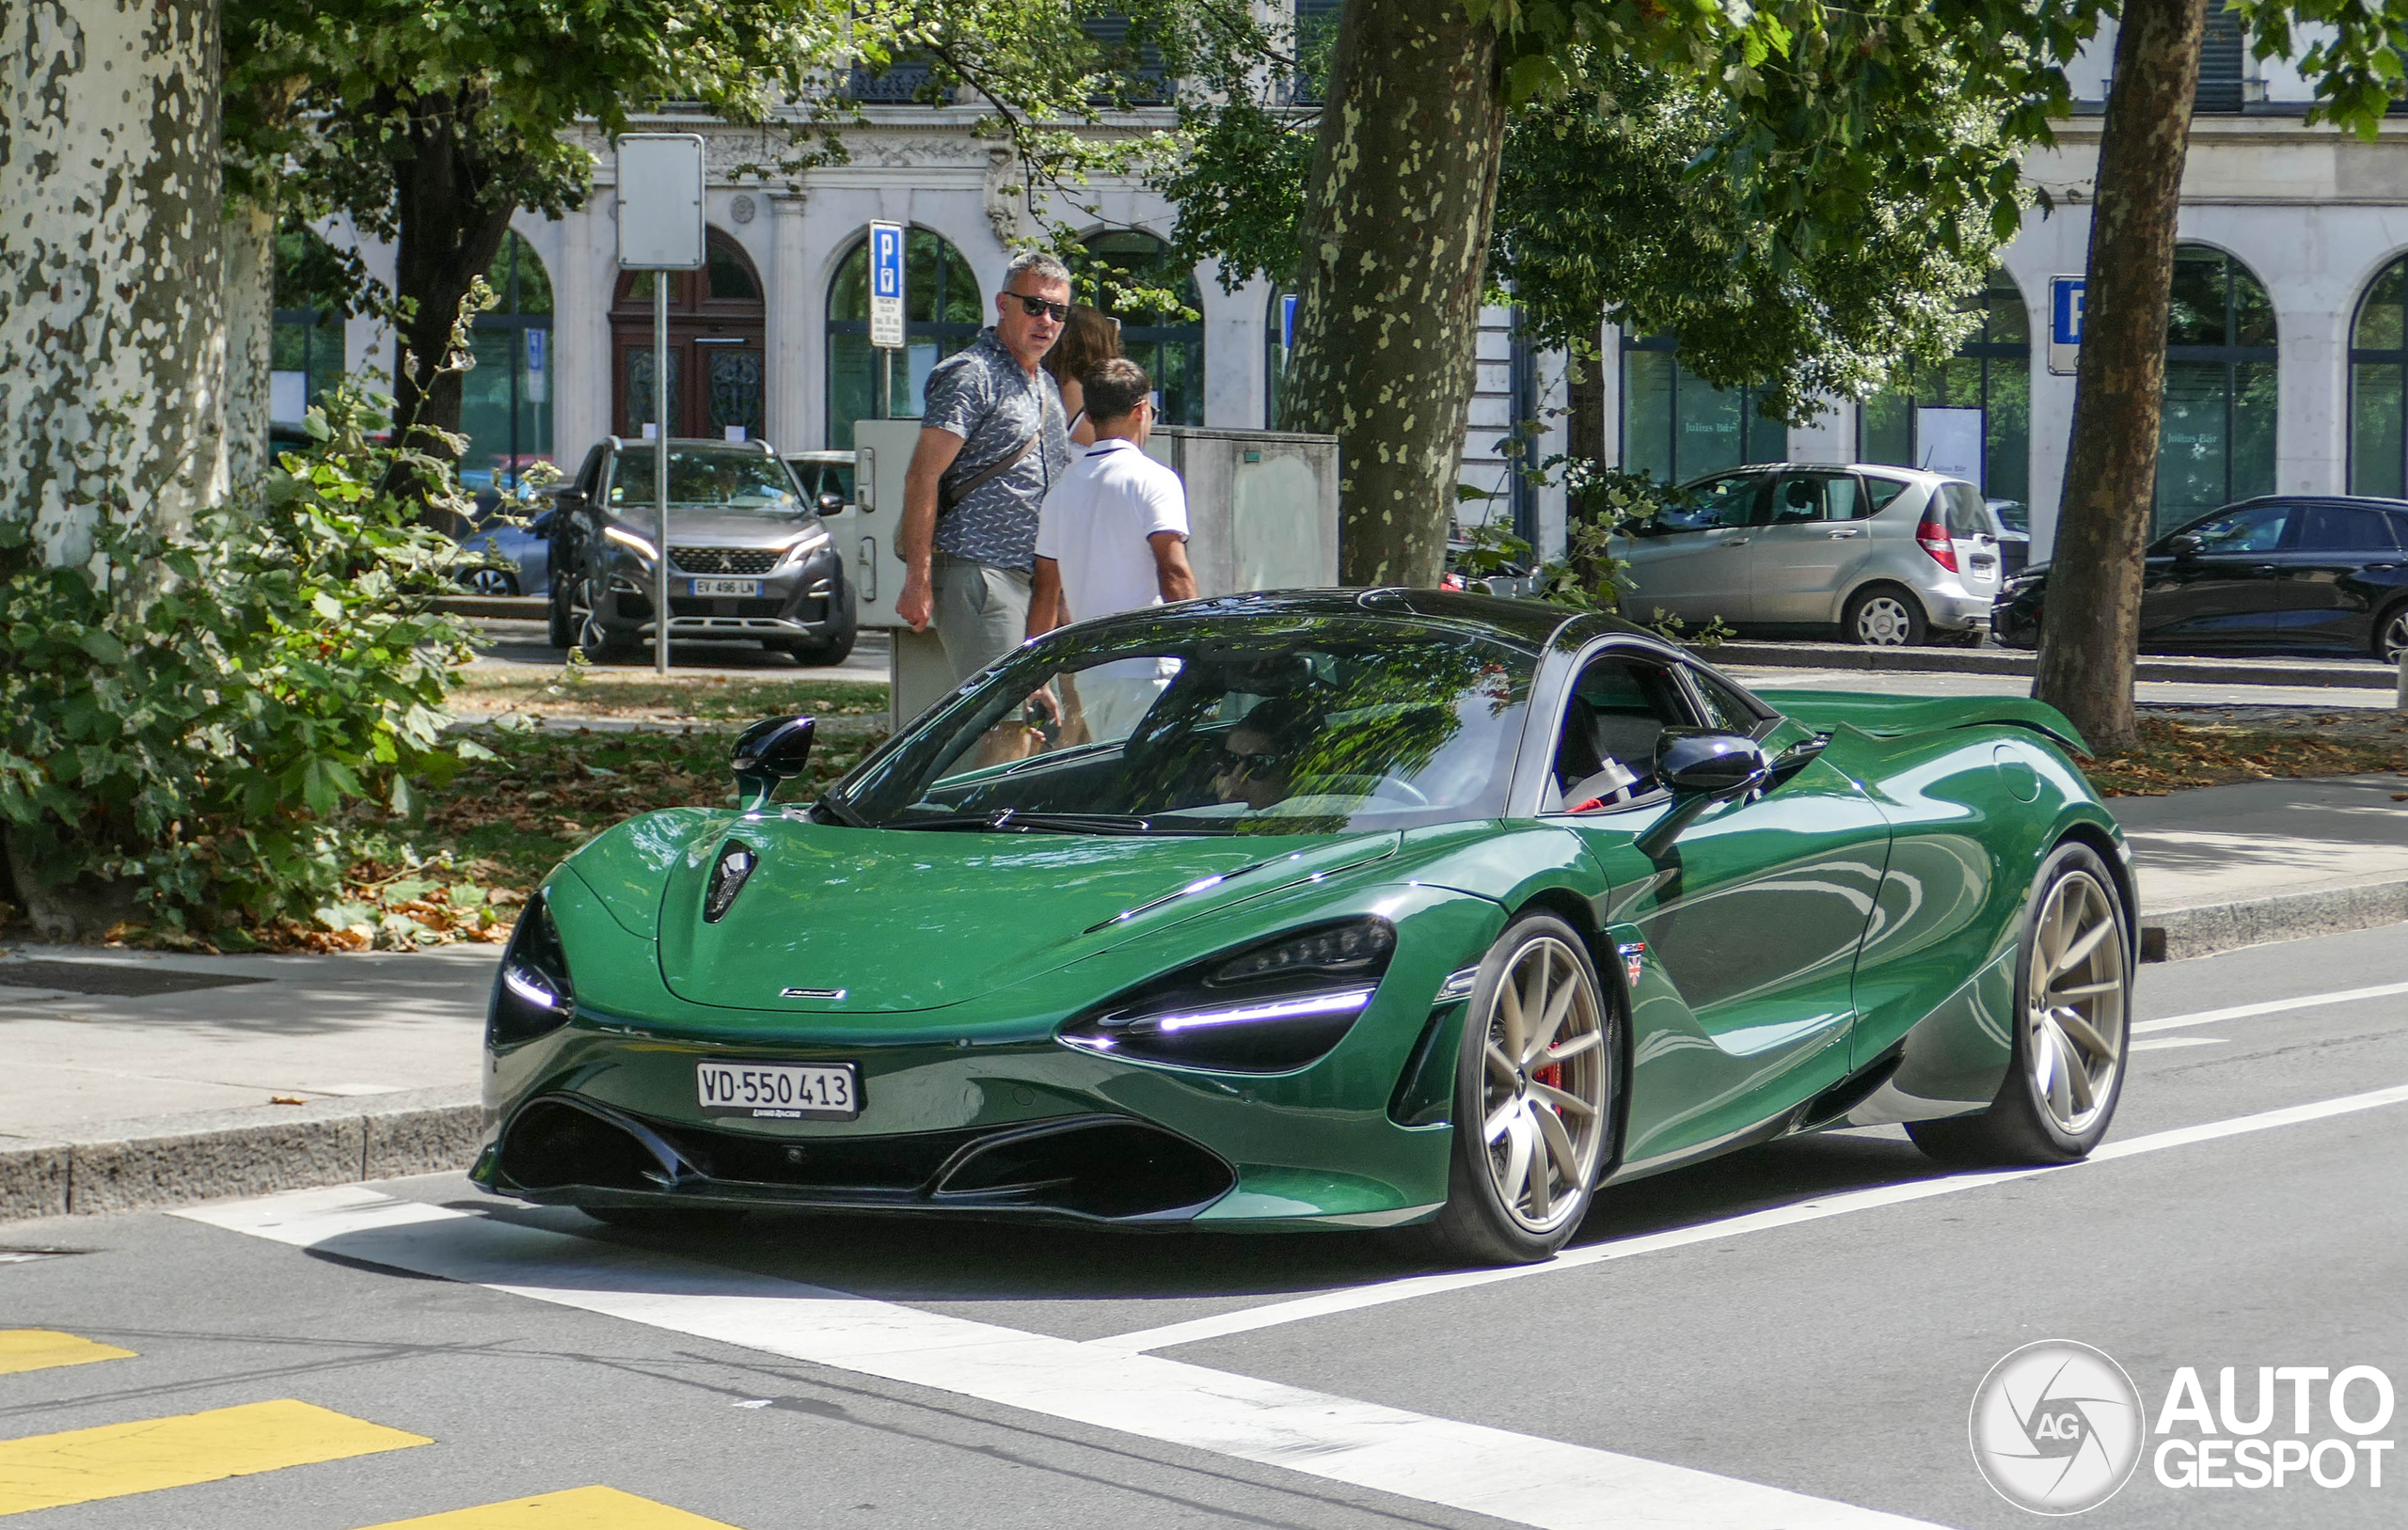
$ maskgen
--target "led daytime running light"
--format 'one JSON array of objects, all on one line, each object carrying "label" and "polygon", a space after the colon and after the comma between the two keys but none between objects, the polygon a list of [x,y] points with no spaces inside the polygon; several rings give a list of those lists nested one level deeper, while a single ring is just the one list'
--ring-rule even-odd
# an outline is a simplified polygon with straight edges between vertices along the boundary
[{"label": "led daytime running light", "polygon": [[1366,1006],[1376,989],[1372,985],[1333,992],[1151,1017],[1142,1023],[1161,1032],[1171,1033],[1206,1027],[1288,1019],[1307,1017],[1355,1013]]},{"label": "led daytime running light", "polygon": [[655,560],[657,556],[657,550],[650,541],[620,527],[613,525],[605,528],[605,537],[631,550],[647,561]]},{"label": "led daytime running light", "polygon": [[532,980],[526,974],[521,963],[514,961],[503,969],[502,981],[507,988],[524,1002],[546,1010],[555,1010],[564,1007],[562,997],[546,982],[541,981],[539,972]]}]

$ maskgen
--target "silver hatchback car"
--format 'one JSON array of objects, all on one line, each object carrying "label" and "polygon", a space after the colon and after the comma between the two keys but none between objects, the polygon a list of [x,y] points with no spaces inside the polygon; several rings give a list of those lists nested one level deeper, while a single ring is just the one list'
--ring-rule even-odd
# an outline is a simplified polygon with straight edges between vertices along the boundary
[{"label": "silver hatchback car", "polygon": [[1624,608],[1644,619],[1658,609],[1693,625],[1716,619],[1738,628],[1838,631],[1846,641],[1880,646],[1980,641],[2002,584],[1999,525],[1974,485],[1938,473],[1880,465],[1767,465],[1733,469],[1685,484],[1690,502],[1613,550],[1629,560],[1636,591],[1624,596]]}]

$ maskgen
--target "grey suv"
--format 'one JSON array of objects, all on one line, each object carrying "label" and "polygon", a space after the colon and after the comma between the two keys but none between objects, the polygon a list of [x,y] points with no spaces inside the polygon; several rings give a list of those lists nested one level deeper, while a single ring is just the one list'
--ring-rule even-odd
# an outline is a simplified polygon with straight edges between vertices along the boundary
[{"label": "grey suv", "polygon": [[1877,646],[1980,641],[2002,580],[1998,523],[1974,485],[1928,471],[1873,465],[1770,465],[1738,468],[1685,484],[1687,509],[1665,514],[1614,552],[1629,560],[1636,591],[1624,597],[1624,609],[1643,619],[1659,609],[1694,625],[1718,618],[1734,627],[1828,632],[1836,627],[1845,640]]},{"label": "grey suv", "polygon": [[[850,654],[856,636],[855,602],[831,533],[784,462],[765,444],[677,439],[669,442],[670,641],[753,639],[810,665],[838,664]],[[593,449],[576,477],[552,493],[559,508],[551,519],[549,637],[554,646],[578,646],[594,658],[628,657],[656,633],[657,530],[654,443],[612,437]]]}]

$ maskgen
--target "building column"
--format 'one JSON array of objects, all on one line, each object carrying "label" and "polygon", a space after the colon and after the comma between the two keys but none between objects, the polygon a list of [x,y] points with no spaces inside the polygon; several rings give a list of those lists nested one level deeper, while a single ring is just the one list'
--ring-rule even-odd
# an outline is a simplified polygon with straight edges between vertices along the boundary
[{"label": "building column", "polygon": [[615,246],[614,223],[616,192],[596,187],[584,209],[562,219],[561,258],[552,275],[556,284],[551,381],[553,391],[555,457],[565,473],[575,474],[588,448],[609,433],[610,365],[607,302],[601,295],[605,280],[597,280],[597,263],[603,259],[594,249],[596,225],[601,223]]},{"label": "building column", "polygon": [[2276,288],[2277,392],[2274,491],[2286,494],[2341,494],[2347,492],[2347,337],[2351,314],[2347,303],[2337,308],[2326,293],[2311,291],[2287,293]]},{"label": "building column", "polygon": [[767,295],[768,425],[770,440],[782,450],[810,450],[824,445],[812,339],[819,328],[810,293],[804,245],[806,194],[798,191],[771,193],[771,259]]}]

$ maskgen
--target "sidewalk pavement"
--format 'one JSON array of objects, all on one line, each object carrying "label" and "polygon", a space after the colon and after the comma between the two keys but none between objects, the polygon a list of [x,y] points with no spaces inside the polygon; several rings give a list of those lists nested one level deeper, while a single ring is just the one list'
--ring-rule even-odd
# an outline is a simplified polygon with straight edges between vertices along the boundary
[{"label": "sidewalk pavement", "polygon": [[[478,1142],[482,1019],[498,954],[488,945],[408,954],[212,957],[31,945],[0,953],[0,1222],[465,1168]],[[2177,960],[2246,945],[2408,921],[2407,778],[2369,777],[2247,783],[2111,802],[2138,854],[2146,954]]]}]

